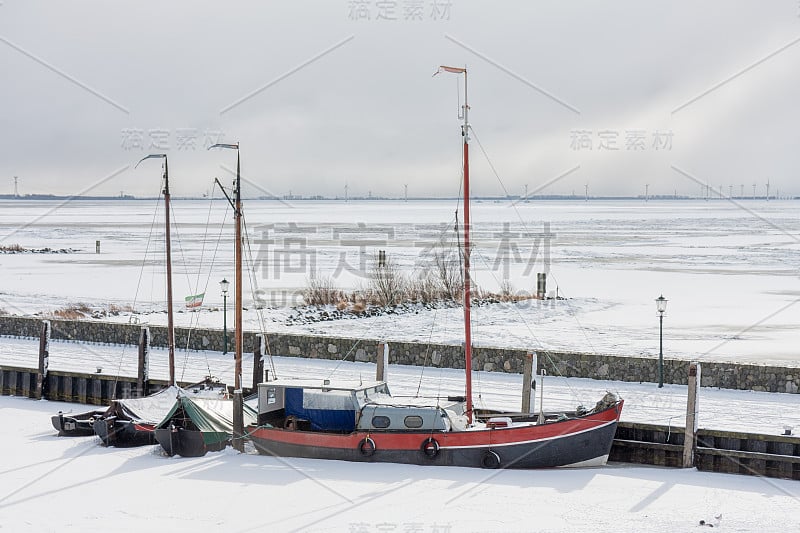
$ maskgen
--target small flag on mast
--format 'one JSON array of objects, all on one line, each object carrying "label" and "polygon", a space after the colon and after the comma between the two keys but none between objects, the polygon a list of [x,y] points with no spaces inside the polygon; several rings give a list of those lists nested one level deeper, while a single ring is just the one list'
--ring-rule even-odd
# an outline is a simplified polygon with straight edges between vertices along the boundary
[{"label": "small flag on mast", "polygon": [[455,74],[465,73],[466,69],[464,68],[452,67],[442,65],[439,68],[434,74],[434,76],[444,71],[444,72],[457,73]]},{"label": "small flag on mast", "polygon": [[193,295],[185,297],[185,304],[186,308],[197,308],[202,306],[204,295],[206,293],[200,293],[202,294]]}]

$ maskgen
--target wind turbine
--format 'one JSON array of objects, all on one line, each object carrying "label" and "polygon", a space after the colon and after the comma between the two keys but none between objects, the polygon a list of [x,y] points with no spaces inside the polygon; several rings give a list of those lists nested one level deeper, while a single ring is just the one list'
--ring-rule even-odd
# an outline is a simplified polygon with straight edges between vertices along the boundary
[{"label": "wind turbine", "polygon": [[645,196],[645,200],[647,203],[649,196],[649,184],[646,184],[645,189],[646,187]]},{"label": "wind turbine", "polygon": [[585,201],[588,202],[588,188],[589,186],[587,182],[584,187],[585,187]]},{"label": "wind turbine", "polygon": [[766,199],[768,202],[769,198],[769,187],[770,189],[769,177],[766,184]]}]

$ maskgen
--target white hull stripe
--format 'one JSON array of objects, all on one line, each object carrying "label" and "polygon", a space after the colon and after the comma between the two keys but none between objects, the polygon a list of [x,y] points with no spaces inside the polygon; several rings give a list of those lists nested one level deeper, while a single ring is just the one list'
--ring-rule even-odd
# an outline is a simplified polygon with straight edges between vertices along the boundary
[{"label": "white hull stripe", "polygon": [[557,468],[573,468],[594,467],[598,467],[606,465],[608,460],[609,455],[607,454],[595,458],[574,463],[566,465],[560,466]]},{"label": "white hull stripe", "polygon": [[[571,437],[584,433],[598,430],[609,425],[618,423],[614,420],[598,426],[575,432],[548,437],[523,441],[519,441],[504,443],[490,443],[475,445],[451,446],[442,445],[440,449],[465,449],[474,448],[497,447],[512,446],[546,441]],[[499,432],[504,430],[495,430]]]}]

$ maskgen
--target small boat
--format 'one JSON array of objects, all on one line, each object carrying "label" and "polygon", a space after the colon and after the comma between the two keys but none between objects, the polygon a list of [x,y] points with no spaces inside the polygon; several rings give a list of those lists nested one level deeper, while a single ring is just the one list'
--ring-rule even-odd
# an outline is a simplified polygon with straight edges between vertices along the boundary
[{"label": "small boat", "polygon": [[140,398],[113,400],[110,406],[103,416],[95,420],[93,426],[94,432],[106,446],[129,447],[156,444],[155,427],[173,411],[180,397],[191,395],[213,401],[227,401],[227,386],[207,377],[203,382],[184,388],[171,386],[154,394]]},{"label": "small boat", "polygon": [[154,433],[155,427],[166,415],[174,405],[181,390],[177,387],[173,386],[162,390],[157,393],[141,398],[113,400],[105,415],[94,422],[93,426],[94,432],[106,446],[129,447],[152,444],[156,442]]},{"label": "small boat", "polygon": [[[230,443],[233,433],[233,401],[229,399],[220,399],[192,396],[180,393],[172,409],[162,421],[155,428],[155,438],[168,456],[197,457],[203,456],[210,451],[221,451]],[[246,404],[242,407],[246,425],[255,424],[258,414],[255,409]]]},{"label": "small boat", "polygon": [[51,417],[51,422],[53,426],[58,432],[58,436],[90,436],[94,435],[93,425],[96,420],[105,416],[107,409],[99,409],[75,415],[65,414],[61,411]]},{"label": "small boat", "polygon": [[325,380],[279,380],[258,384],[258,424],[248,428],[251,439],[259,453],[283,457],[297,457],[351,461],[494,468],[546,468],[568,466],[599,466],[607,461],[623,405],[623,400],[608,392],[592,409],[579,408],[575,411],[535,416],[496,412],[481,412],[473,408],[471,320],[469,150],[470,130],[466,92],[466,68],[442,67],[438,70],[464,75],[465,98],[463,108],[461,135],[463,140],[463,296],[465,339],[465,397],[437,398],[393,398],[385,381],[348,383]]}]

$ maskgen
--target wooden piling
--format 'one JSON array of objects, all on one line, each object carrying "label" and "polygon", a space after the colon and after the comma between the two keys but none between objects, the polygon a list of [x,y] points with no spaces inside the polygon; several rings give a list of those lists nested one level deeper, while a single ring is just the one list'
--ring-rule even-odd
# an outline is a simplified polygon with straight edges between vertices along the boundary
[{"label": "wooden piling", "polygon": [[376,381],[385,381],[387,372],[389,348],[388,349],[388,344],[382,342],[377,345],[376,374]]},{"label": "wooden piling", "polygon": [[257,334],[254,340],[253,375],[252,388],[253,392],[258,391],[258,384],[262,382],[264,378],[264,359],[263,357],[265,344],[265,340],[263,334]]},{"label": "wooden piling", "polygon": [[535,389],[533,382],[536,365],[537,356],[536,352],[527,352],[524,359],[523,370],[522,404],[521,413],[532,413],[532,403],[536,403],[533,396]]},{"label": "wooden piling", "polygon": [[18,395],[25,397],[30,397],[31,389],[31,372],[20,372],[20,381]]},{"label": "wooden piling", "polygon": [[149,356],[150,334],[148,327],[143,326],[140,332],[138,352],[137,393],[139,397],[143,397],[147,395],[149,375]]},{"label": "wooden piling", "polygon": [[78,378],[77,385],[77,401],[80,403],[87,403],[87,378]]},{"label": "wooden piling", "polygon": [[74,401],[73,386],[73,380],[72,376],[66,375],[68,376],[63,376],[62,380],[61,395],[61,399],[64,401],[70,402]]},{"label": "wooden piling", "polygon": [[694,458],[696,445],[696,438],[698,426],[698,411],[699,407],[698,398],[698,391],[700,384],[701,367],[699,363],[693,362],[689,368],[688,385],[687,406],[683,450],[683,459],[682,464],[684,468],[690,468],[695,466]]},{"label": "wooden piling", "polygon": [[45,395],[46,381],[49,363],[49,350],[50,328],[50,320],[44,320],[41,325],[40,336],[39,351],[38,372],[36,376],[34,395],[35,399],[40,399]]},{"label": "wooden piling", "polygon": [[95,378],[91,380],[91,395],[89,399],[89,403],[96,405],[100,405],[103,403],[102,398],[102,382],[99,378]]}]

